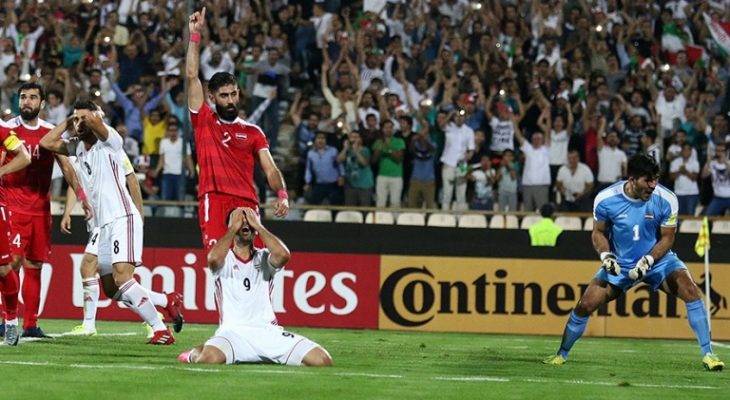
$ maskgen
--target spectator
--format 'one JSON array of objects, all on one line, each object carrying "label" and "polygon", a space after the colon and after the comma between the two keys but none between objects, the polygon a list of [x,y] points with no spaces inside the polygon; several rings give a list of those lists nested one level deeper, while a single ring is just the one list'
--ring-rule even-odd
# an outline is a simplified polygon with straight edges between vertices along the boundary
[{"label": "spectator", "polygon": [[560,168],[558,172],[556,185],[558,192],[562,194],[561,210],[570,212],[579,211],[590,211],[592,206],[590,197],[593,192],[594,175],[588,166],[580,161],[580,156],[577,150],[571,150],[568,155],[568,163]]},{"label": "spectator", "polygon": [[515,135],[525,156],[525,161],[522,179],[523,209],[526,211],[534,211],[540,208],[548,202],[549,189],[551,182],[549,164],[549,152],[548,147],[545,143],[543,134],[539,132],[534,132],[531,138],[528,142],[522,134],[515,121]]},{"label": "spectator", "polygon": [[420,120],[420,130],[417,135],[412,135],[409,142],[408,150],[413,160],[413,165],[408,192],[408,208],[420,208],[424,206],[427,209],[435,209],[436,180],[435,171],[435,155],[436,148],[434,143],[429,135],[429,127],[425,120]]},{"label": "spectator", "polygon": [[348,138],[338,156],[338,162],[345,165],[345,205],[352,206],[356,206],[369,207],[372,202],[374,183],[373,173],[370,164],[371,153],[369,148],[363,145],[360,135],[357,131],[353,131],[348,134]]},{"label": "spectator", "polygon": [[394,136],[394,126],[393,122],[389,120],[385,120],[382,124],[382,128],[383,138],[376,141],[373,146],[373,155],[372,162],[378,164],[378,175],[376,179],[376,207],[383,208],[389,203],[391,207],[399,208],[401,204],[401,199],[403,187],[403,163],[404,151],[406,147],[404,140]]},{"label": "spectator", "polygon": [[[117,102],[123,107],[124,113],[124,122],[129,132],[129,135],[139,141],[142,141],[143,131],[142,119],[148,115],[154,109],[156,109],[167,92],[166,87],[163,87],[163,91],[152,98],[148,100],[148,91],[142,86],[137,84],[131,85],[126,94],[119,85],[115,81],[112,85],[112,89],[115,93]],[[131,93],[132,99],[127,96]]]},{"label": "spectator", "polygon": [[486,154],[481,157],[479,167],[469,172],[468,179],[471,181],[475,182],[474,196],[471,201],[470,208],[476,210],[486,210],[491,211],[493,208],[493,186],[496,180],[496,174],[494,170],[491,166],[491,158]]},{"label": "spectator", "polygon": [[[443,183],[441,208],[445,210],[453,209],[456,210],[463,210],[467,209],[466,193],[467,185],[466,175],[467,173],[467,162],[471,157],[475,148],[474,139],[474,132],[470,127],[465,124],[465,117],[466,111],[463,109],[458,109],[453,116],[453,122],[448,124],[445,131],[445,140],[444,149],[440,160],[442,163],[442,179]],[[455,191],[456,200],[452,208],[452,199]]]},{"label": "spectator", "polygon": [[328,200],[329,204],[337,205],[342,203],[342,187],[344,184],[344,172],[341,164],[337,162],[338,153],[335,148],[327,145],[326,133],[318,132],[315,138],[313,149],[308,151],[304,191],[309,204],[322,204],[324,200]]},{"label": "spectator", "polygon": [[599,167],[597,176],[598,184],[596,192],[599,192],[615,183],[626,175],[627,167],[627,157],[624,151],[618,147],[620,140],[618,134],[614,129],[605,134],[605,118],[597,136],[598,163]]},{"label": "spectator", "polygon": [[175,119],[167,123],[165,137],[160,141],[159,148],[159,158],[154,173],[154,177],[161,177],[161,198],[164,200],[182,200],[185,191],[184,184],[184,169],[189,175],[194,175],[195,169],[193,165],[190,146],[181,139],[179,125]]},{"label": "spectator", "polygon": [[680,215],[694,215],[699,198],[699,187],[697,182],[700,170],[700,167],[695,155],[693,159],[693,149],[691,145],[685,142],[682,146],[680,156],[676,158],[671,162],[669,170],[671,179],[674,183],[674,192],[677,196]]},{"label": "spectator", "polygon": [[143,138],[142,142],[143,146],[142,150],[143,154],[149,155],[156,159],[159,154],[161,140],[165,137],[167,122],[162,115],[162,111],[158,108],[150,111],[148,116],[145,116],[143,120]]},{"label": "spectator", "polygon": [[[679,124],[685,121],[685,116],[684,112],[687,102],[683,94],[678,92],[674,83],[669,83],[665,88],[656,95],[656,112],[659,118],[659,129],[662,134],[661,139],[669,136]],[[654,89],[655,85],[650,85],[650,88]]]},{"label": "spectator", "polygon": [[705,214],[709,216],[723,216],[730,208],[730,163],[727,152],[727,145],[722,142],[716,144],[714,156],[705,163],[702,173],[703,178],[711,177],[714,195],[710,203],[707,207]]},{"label": "spectator", "polygon": [[657,135],[656,131],[652,130],[647,130],[641,138],[642,151],[650,156],[655,159],[657,165],[662,166],[662,153],[661,148],[657,142],[656,144]]},{"label": "spectator", "polygon": [[641,138],[645,135],[644,122],[643,118],[639,115],[632,115],[629,120],[629,125],[623,133],[623,150],[629,158],[641,151]]},{"label": "spectator", "polygon": [[551,110],[547,106],[543,111],[538,120],[538,124],[541,130],[546,137],[547,145],[549,149],[551,182],[554,183],[559,169],[568,162],[568,148],[570,136],[569,132],[572,132],[573,119],[572,112],[568,104],[567,119],[567,124],[562,113],[557,114],[553,119],[551,116]]},{"label": "spectator", "polygon": [[498,211],[517,211],[518,197],[518,171],[517,166],[514,160],[514,152],[511,150],[505,150],[502,155],[501,164],[495,176],[495,181],[498,186]]},{"label": "spectator", "polygon": [[491,138],[490,150],[496,154],[500,154],[505,150],[514,150],[514,140],[516,127],[511,115],[510,109],[505,103],[500,101],[496,105],[496,116],[491,113],[491,98],[486,108],[492,133]]},{"label": "spectator", "polygon": [[[262,103],[273,97],[273,99],[264,112],[261,123],[261,127],[267,137],[271,149],[276,149],[278,142],[279,120],[279,101],[283,95],[281,94],[288,93],[290,68],[283,63],[280,59],[279,49],[273,48],[268,51],[267,59],[260,61],[253,66],[253,70],[257,73],[257,79],[254,86],[252,110],[256,108]],[[274,98],[272,91],[278,93]]]},{"label": "spectator", "polygon": [[[685,131],[681,129],[678,129],[673,136],[673,142],[667,150],[666,155],[667,161],[670,165],[676,159],[681,157],[682,149],[686,143],[689,144],[687,141],[687,135]],[[697,151],[690,145],[691,150],[692,148],[692,158],[697,159]]]}]

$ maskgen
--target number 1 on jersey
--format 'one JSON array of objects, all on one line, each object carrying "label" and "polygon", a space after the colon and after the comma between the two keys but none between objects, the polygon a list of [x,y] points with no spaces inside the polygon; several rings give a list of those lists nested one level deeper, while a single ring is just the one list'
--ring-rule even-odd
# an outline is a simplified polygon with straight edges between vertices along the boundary
[{"label": "number 1 on jersey", "polygon": [[633,241],[638,241],[640,240],[640,236],[639,225],[637,224],[635,224],[632,229],[633,229]]}]

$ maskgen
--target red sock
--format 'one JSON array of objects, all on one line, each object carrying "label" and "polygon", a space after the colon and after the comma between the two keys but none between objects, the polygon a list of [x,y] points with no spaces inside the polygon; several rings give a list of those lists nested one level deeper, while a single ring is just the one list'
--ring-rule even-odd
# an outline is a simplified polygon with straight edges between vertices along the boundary
[{"label": "red sock", "polygon": [[36,327],[37,323],[40,301],[41,269],[29,268],[24,266],[24,278],[22,286],[22,294],[24,303],[23,322],[23,328],[26,329]]},{"label": "red sock", "polygon": [[12,320],[17,318],[18,295],[19,287],[19,280],[17,272],[11,269],[5,277],[0,277],[0,292],[2,295],[2,299],[4,311],[3,315],[5,320]]}]

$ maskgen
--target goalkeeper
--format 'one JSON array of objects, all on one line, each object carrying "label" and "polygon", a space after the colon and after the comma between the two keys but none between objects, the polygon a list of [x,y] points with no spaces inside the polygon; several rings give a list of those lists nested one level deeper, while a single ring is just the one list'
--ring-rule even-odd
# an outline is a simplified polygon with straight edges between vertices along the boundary
[{"label": "goalkeeper", "polygon": [[613,300],[638,283],[644,282],[654,290],[660,289],[683,300],[686,306],[689,323],[700,345],[703,365],[707,370],[720,371],[725,365],[712,351],[708,319],[701,292],[684,264],[671,249],[675,238],[678,204],[675,194],[657,183],[660,169],[654,159],[644,154],[638,154],[628,161],[628,179],[616,183],[600,192],[594,200],[594,228],[592,234],[593,245],[602,262],[602,266],[570,315],[557,354],[544,360],[545,364],[562,365],[567,361],[569,351],[584,332],[589,316],[602,305]]}]

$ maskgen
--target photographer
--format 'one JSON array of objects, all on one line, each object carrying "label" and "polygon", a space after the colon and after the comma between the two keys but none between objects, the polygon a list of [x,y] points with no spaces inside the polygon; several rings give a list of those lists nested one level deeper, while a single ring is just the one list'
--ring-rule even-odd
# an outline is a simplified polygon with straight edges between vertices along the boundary
[{"label": "photographer", "polygon": [[337,160],[340,164],[344,164],[345,174],[345,205],[369,207],[371,205],[374,185],[374,180],[370,162],[371,153],[369,148],[363,145],[361,136],[358,131],[353,131],[348,134],[348,139],[344,141],[344,145],[338,156]]}]

